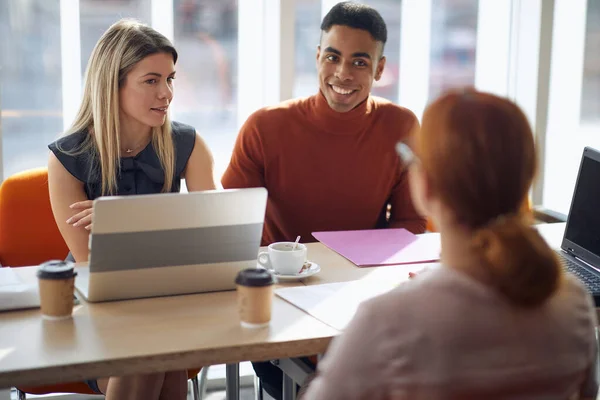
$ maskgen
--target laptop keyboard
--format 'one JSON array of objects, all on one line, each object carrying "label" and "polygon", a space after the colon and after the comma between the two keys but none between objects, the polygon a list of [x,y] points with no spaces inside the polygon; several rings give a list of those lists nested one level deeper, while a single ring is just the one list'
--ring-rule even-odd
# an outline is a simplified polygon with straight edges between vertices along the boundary
[{"label": "laptop keyboard", "polygon": [[559,251],[557,251],[561,264],[565,270],[578,278],[587,288],[591,293],[600,293],[600,276],[593,273],[569,259],[563,256],[563,254]]}]

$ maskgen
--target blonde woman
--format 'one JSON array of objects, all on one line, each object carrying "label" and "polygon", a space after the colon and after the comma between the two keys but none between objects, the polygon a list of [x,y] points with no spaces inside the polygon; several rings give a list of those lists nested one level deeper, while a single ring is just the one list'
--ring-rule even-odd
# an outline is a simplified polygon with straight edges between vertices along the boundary
[{"label": "blonde woman", "polygon": [[[99,196],[145,194],[180,191],[180,178],[185,178],[188,191],[215,189],[212,154],[193,127],[168,120],[168,110],[173,97],[173,83],[178,54],[168,39],[148,26],[132,20],[121,20],[110,27],[99,40],[92,53],[87,70],[83,100],[73,125],[64,136],[51,144],[48,165],[50,199],[55,219],[75,261],[86,261],[88,256],[88,237],[92,219],[92,201]],[[186,398],[186,371],[172,372],[86,381],[94,391],[106,394],[106,398],[173,399]]]}]

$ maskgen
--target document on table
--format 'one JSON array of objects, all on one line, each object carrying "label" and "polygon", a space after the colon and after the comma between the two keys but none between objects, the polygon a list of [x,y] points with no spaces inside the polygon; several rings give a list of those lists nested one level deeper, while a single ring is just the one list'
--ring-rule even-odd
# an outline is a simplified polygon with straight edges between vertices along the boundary
[{"label": "document on table", "polygon": [[339,231],[323,232],[314,232],[313,236],[326,246],[360,267],[420,263],[438,261],[440,257],[441,246],[439,233],[434,233],[415,235],[405,229],[377,229],[375,230]]},{"label": "document on table", "polygon": [[376,296],[387,292],[397,287],[400,282],[386,281],[365,281],[360,280],[355,281],[276,289],[275,294],[315,317],[324,323],[338,330],[343,330],[353,317],[360,303]]},{"label": "document on table", "polygon": [[7,310],[29,308],[35,308],[40,306],[39,292],[37,284],[27,284],[21,281],[16,273],[10,267],[0,267],[0,311]]}]

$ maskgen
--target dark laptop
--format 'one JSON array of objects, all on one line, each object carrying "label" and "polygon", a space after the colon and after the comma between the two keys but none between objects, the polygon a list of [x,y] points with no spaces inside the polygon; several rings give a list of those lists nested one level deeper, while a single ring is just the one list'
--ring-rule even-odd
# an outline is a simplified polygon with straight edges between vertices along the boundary
[{"label": "dark laptop", "polygon": [[581,280],[593,296],[596,306],[600,307],[600,152],[586,146],[583,152],[582,158],[571,204],[564,235],[559,253],[565,268]]}]

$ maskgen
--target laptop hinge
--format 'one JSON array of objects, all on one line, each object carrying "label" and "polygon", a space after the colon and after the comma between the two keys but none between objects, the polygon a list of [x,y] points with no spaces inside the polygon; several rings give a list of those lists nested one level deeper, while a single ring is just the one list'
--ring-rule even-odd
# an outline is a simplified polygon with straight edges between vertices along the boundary
[{"label": "laptop hinge", "polygon": [[596,271],[600,272],[600,269],[597,267],[587,262],[576,256],[574,256],[577,260],[589,267],[592,268]]},{"label": "laptop hinge", "polygon": [[571,248],[567,248],[566,250],[563,249],[567,254],[583,264],[584,264],[589,267],[594,269],[596,271],[600,272],[600,268],[597,267],[587,262],[576,255],[575,254]]}]

